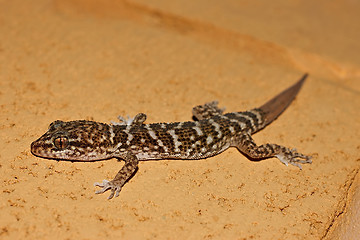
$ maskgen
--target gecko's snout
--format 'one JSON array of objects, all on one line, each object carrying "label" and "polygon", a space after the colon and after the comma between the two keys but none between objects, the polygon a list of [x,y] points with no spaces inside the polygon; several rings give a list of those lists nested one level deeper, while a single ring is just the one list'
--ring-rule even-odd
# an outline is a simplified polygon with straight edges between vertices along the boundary
[{"label": "gecko's snout", "polygon": [[31,148],[30,146],[31,152],[32,154],[38,156],[38,152],[39,148],[41,148],[41,145],[40,147],[38,143],[39,142],[35,141],[31,143]]},{"label": "gecko's snout", "polygon": [[33,142],[32,142],[30,147],[31,151],[32,154],[36,156],[42,157],[46,151],[46,147],[44,143],[44,142],[37,140]]}]

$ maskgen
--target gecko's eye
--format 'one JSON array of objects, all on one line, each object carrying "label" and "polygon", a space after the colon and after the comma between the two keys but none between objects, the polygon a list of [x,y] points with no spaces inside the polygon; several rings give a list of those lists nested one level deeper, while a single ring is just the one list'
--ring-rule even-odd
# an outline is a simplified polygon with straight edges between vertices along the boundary
[{"label": "gecko's eye", "polygon": [[69,144],[68,138],[63,136],[59,136],[61,137],[58,137],[54,139],[54,143],[55,147],[59,150],[62,150],[66,148]]}]

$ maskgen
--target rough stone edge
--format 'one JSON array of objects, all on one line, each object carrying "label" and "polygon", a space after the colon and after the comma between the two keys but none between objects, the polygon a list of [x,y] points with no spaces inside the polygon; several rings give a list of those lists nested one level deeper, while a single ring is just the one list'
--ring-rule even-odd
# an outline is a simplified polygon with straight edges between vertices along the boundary
[{"label": "rough stone edge", "polygon": [[349,189],[347,199],[344,207],[344,211],[340,212],[337,217],[335,217],[332,223],[329,227],[327,233],[327,234],[322,238],[326,240],[335,239],[344,240],[357,239],[358,236],[360,236],[360,178],[359,169],[357,169],[354,179]]}]

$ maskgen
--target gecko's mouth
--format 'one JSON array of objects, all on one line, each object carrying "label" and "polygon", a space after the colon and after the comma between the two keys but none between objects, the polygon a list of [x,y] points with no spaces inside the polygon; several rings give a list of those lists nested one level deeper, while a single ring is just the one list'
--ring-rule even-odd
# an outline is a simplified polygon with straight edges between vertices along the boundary
[{"label": "gecko's mouth", "polygon": [[111,158],[113,156],[101,154],[94,152],[86,154],[81,154],[80,151],[72,151],[68,149],[60,150],[55,150],[53,145],[50,143],[45,143],[41,141],[35,141],[31,143],[31,153],[36,156],[38,157],[57,160],[70,161],[74,162],[75,161],[98,161]]},{"label": "gecko's mouth", "polygon": [[31,143],[31,153],[36,156],[39,157],[53,159],[58,159],[60,160],[64,158],[59,155],[61,155],[59,151],[58,153],[52,151],[54,148],[53,144],[44,142],[45,141],[38,141],[38,140]]}]

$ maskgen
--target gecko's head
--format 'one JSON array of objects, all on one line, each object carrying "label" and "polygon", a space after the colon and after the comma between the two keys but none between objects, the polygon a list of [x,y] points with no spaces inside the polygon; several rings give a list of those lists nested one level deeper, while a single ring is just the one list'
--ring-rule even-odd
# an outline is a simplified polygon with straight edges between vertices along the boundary
[{"label": "gecko's head", "polygon": [[81,161],[92,161],[104,159],[112,157],[109,151],[111,148],[109,139],[107,135],[109,134],[109,125],[104,124],[86,120],[65,122],[58,120],[51,123],[47,132],[37,140],[31,143],[31,151],[35,156],[53,159]]}]

